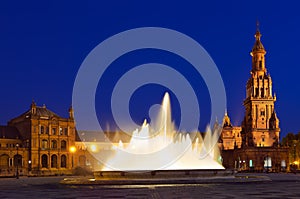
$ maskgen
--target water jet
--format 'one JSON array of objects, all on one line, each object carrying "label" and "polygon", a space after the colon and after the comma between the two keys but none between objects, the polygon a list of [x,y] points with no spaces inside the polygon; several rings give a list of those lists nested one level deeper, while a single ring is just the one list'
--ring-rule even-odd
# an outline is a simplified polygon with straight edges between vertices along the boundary
[{"label": "water jet", "polygon": [[[181,132],[177,132],[175,126],[172,122],[171,116],[170,97],[168,93],[165,93],[159,113],[155,121],[150,122],[152,126],[145,120],[140,129],[133,131],[131,135],[131,140],[127,143],[123,143],[121,140],[116,143],[112,143],[113,148],[109,151],[100,151],[90,150],[90,153],[98,160],[102,162],[102,164],[96,171],[101,177],[104,174],[123,176],[118,174],[119,173],[123,174],[129,172],[142,173],[156,171],[149,176],[155,176],[154,173],[161,173],[164,171],[182,173],[185,175],[186,171],[190,171],[213,170],[224,170],[221,161],[219,149],[218,145],[218,141],[221,130],[221,128],[216,124],[212,130],[208,124],[204,137],[198,132],[191,132],[187,133]],[[87,146],[88,149],[92,147]]]}]

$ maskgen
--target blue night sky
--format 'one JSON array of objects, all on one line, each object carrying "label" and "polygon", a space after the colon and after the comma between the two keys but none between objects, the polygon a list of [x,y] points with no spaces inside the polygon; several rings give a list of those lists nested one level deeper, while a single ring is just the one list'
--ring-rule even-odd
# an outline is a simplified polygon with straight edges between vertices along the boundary
[{"label": "blue night sky", "polygon": [[[298,82],[300,70],[299,60],[300,32],[300,21],[299,4],[287,1],[282,4],[269,1],[184,1],[180,3],[172,1],[110,1],[106,3],[90,1],[82,1],[76,4],[72,1],[17,2],[5,1],[0,4],[0,55],[1,77],[0,123],[5,124],[10,119],[26,111],[29,107],[33,99],[41,107],[44,103],[51,110],[64,117],[69,116],[67,111],[72,102],[72,89],[78,69],[89,52],[101,42],[113,35],[126,30],[134,28],[151,26],[169,28],[183,33],[193,38],[203,46],[215,62],[222,76],[225,85],[227,96],[227,108],[233,124],[238,125],[242,122],[244,111],[243,102],[245,95],[245,83],[250,76],[251,64],[251,57],[249,53],[254,43],[254,34],[256,30],[256,20],[260,20],[260,30],[262,34],[262,41],[267,51],[266,60],[266,65],[273,81],[273,91],[277,96],[277,101],[275,106],[283,135],[289,132],[299,133],[300,86]],[[200,76],[196,76],[187,63],[175,55],[155,50],[141,50],[124,55],[115,61],[103,79],[104,90],[98,89],[96,96],[96,109],[100,120],[103,124],[111,121],[111,116],[106,106],[109,101],[108,95],[121,73],[136,65],[151,62],[156,62],[166,64],[178,69],[178,64],[185,69],[180,72],[185,74],[197,90],[201,108],[200,130],[203,131],[210,117],[210,101],[206,86]],[[147,117],[149,106],[162,100],[162,94],[167,89],[156,85],[148,85],[137,90],[132,97],[130,107],[131,115],[136,122],[141,123],[144,117]],[[178,107],[178,102],[171,93],[173,114],[176,122],[180,111]]]}]

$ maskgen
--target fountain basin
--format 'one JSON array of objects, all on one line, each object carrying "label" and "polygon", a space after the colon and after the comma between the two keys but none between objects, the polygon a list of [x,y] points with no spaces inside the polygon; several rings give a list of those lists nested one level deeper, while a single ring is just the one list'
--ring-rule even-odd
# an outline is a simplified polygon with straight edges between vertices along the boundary
[{"label": "fountain basin", "polygon": [[131,172],[121,171],[100,171],[94,172],[94,177],[79,177],[67,178],[60,182],[63,184],[72,185],[140,185],[163,184],[177,184],[212,183],[231,182],[235,180],[235,172],[232,170],[158,170],[154,171],[143,171]]},{"label": "fountain basin", "polygon": [[145,171],[141,170],[135,171],[100,171],[94,172],[94,176],[96,180],[100,180],[111,179],[109,180],[117,179],[115,180],[124,179],[151,179],[164,178],[170,180],[168,179],[188,178],[207,177],[220,176],[218,177],[225,176],[230,176],[234,174],[234,170],[226,170],[220,169],[206,170],[201,169],[197,170],[163,170]]},{"label": "fountain basin", "polygon": [[120,171],[107,171],[95,172],[94,175],[95,179],[95,183],[100,184],[112,184],[116,185],[123,184],[178,184],[206,182],[212,180],[219,180],[223,181],[225,179],[230,179],[234,178],[234,172],[230,171],[218,170],[159,170],[155,171],[147,171],[141,172],[143,171],[131,172],[133,171],[128,172]]}]

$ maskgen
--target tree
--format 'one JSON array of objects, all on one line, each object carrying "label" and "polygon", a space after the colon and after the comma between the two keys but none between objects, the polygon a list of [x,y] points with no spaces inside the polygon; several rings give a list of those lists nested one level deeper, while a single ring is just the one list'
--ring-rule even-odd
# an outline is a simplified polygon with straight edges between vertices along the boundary
[{"label": "tree", "polygon": [[289,147],[293,146],[294,142],[294,140],[299,140],[295,137],[297,136],[298,137],[300,136],[299,132],[298,135],[294,135],[296,134],[289,132],[291,133],[289,133],[284,137],[283,138],[281,142],[282,145],[285,146],[289,146]]},{"label": "tree", "polygon": [[281,145],[289,147],[289,161],[292,165],[294,168],[298,168],[300,160],[300,132],[297,133],[299,134],[289,133],[282,139]]}]

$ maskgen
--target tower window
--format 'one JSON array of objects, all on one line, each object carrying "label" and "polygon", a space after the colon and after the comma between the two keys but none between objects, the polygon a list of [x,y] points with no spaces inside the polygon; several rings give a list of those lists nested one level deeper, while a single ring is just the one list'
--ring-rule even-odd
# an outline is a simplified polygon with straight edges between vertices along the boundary
[{"label": "tower window", "polygon": [[262,60],[260,60],[259,63],[259,69],[262,69]]},{"label": "tower window", "polygon": [[263,116],[265,116],[265,111],[263,110],[262,109],[260,115]]}]

